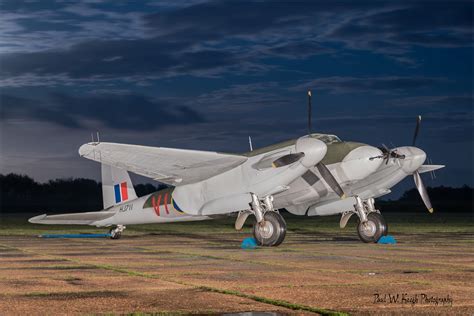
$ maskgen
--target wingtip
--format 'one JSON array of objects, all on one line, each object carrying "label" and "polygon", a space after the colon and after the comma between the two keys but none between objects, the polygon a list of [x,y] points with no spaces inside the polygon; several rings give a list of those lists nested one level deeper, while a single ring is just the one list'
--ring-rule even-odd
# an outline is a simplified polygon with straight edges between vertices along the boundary
[{"label": "wingtip", "polygon": [[37,224],[35,223],[40,223],[42,219],[46,218],[47,216],[47,214],[40,214],[42,215],[35,216],[31,218],[28,219],[28,222],[30,223]]},{"label": "wingtip", "polygon": [[434,210],[435,209],[431,208],[427,210],[431,213],[435,212],[434,211]]}]

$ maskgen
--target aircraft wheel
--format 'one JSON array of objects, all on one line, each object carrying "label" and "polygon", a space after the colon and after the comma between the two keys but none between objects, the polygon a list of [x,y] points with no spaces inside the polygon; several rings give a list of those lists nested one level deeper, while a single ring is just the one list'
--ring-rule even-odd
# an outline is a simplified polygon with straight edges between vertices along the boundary
[{"label": "aircraft wheel", "polygon": [[367,215],[367,222],[363,223],[359,222],[357,229],[359,237],[362,241],[366,243],[377,242],[383,234],[385,230],[387,233],[387,227],[383,218],[380,214],[372,212]]},{"label": "aircraft wheel", "polygon": [[112,228],[109,230],[110,238],[113,239],[120,239],[121,235],[121,231],[120,231],[116,228]]},{"label": "aircraft wheel", "polygon": [[381,236],[387,236],[388,232],[388,226],[383,216],[379,213],[372,213],[373,215],[374,216],[379,218],[380,224],[381,225],[380,228],[382,232]]},{"label": "aircraft wheel", "polygon": [[267,211],[264,216],[264,220],[260,223],[255,223],[253,227],[253,233],[254,237],[257,241],[260,246],[276,246],[280,245],[283,241],[286,235],[286,223],[283,218],[280,214],[274,211]]}]

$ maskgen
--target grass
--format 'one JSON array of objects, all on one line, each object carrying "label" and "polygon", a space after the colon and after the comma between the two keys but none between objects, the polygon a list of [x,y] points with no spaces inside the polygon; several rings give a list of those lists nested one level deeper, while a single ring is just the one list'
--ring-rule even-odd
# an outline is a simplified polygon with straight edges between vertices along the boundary
[{"label": "grass", "polygon": [[[458,233],[468,239],[470,234],[474,233],[474,226],[470,214],[426,214],[421,213],[388,213],[384,214],[389,225],[391,234],[421,234],[435,232],[443,239],[443,234]],[[73,265],[53,265],[44,267],[50,269],[100,269],[112,271],[133,277],[151,278],[195,288],[202,291],[211,292],[240,297],[263,303],[299,311],[313,312],[325,315],[346,315],[339,312],[250,294],[246,294],[240,291],[198,285],[185,282],[158,274],[141,272],[108,264],[86,263],[79,260],[49,256],[55,259],[67,261]],[[209,240],[217,244],[226,243],[217,237],[223,233],[239,234],[233,228],[234,218],[226,218],[212,221],[185,223],[175,223],[156,225],[139,225],[127,227],[126,236],[150,234],[188,235],[196,235],[217,236]],[[2,216],[0,222],[0,235],[7,236],[30,235],[36,235],[44,233],[103,233],[105,228],[100,229],[86,226],[57,226],[35,225],[27,223],[27,216],[22,217]],[[313,234],[326,237],[330,240],[342,232],[339,227],[339,216],[319,217],[298,217],[285,215],[289,231],[310,236]],[[278,262],[266,262],[266,260],[251,260],[235,257],[231,255],[216,255],[202,254],[191,251],[171,251],[155,250],[144,247],[136,247],[139,252],[154,252],[164,254],[179,254],[188,256],[219,260],[227,260],[244,261],[248,263],[278,265]],[[91,291],[87,292],[68,292],[64,293],[46,292],[35,292],[23,294],[28,297],[66,299],[74,297],[83,298],[94,296],[99,292]],[[361,256],[356,257],[371,260],[391,261],[427,264],[425,260],[397,258],[387,258],[380,256]],[[277,249],[259,249],[259,251],[294,252],[303,252],[303,249]],[[351,233],[356,238],[354,217],[346,229],[344,235]],[[129,315],[180,315],[180,313],[138,313]],[[24,250],[0,245],[0,251],[6,251],[14,249],[37,254],[33,251]],[[432,270],[424,268],[413,268],[410,272],[426,273]],[[334,255],[328,252],[312,252],[314,257]],[[250,235],[249,223],[242,234]],[[364,270],[349,270],[344,272],[360,273]],[[415,284],[423,285],[422,281],[414,281]],[[443,264],[448,268],[451,263],[447,262]],[[74,277],[70,277],[70,281],[75,281]],[[350,243],[346,247],[353,247]],[[324,269],[325,272],[332,271]]]},{"label": "grass", "polygon": [[237,291],[219,289],[211,287],[205,286],[201,286],[198,288],[205,291],[236,296],[253,300],[259,302],[276,306],[284,307],[290,309],[294,310],[307,311],[315,313],[318,313],[322,315],[348,315],[345,313],[339,312],[318,308],[313,307],[305,305],[292,303],[286,301],[280,300],[271,299],[254,295],[245,294]]},{"label": "grass", "polygon": [[[474,225],[472,214],[466,213],[438,213],[430,214],[423,210],[416,212],[404,212],[397,213],[387,212],[383,214],[388,224],[391,233],[474,233]],[[235,233],[234,226],[235,218],[229,217],[227,218],[197,222],[136,225],[127,226],[126,235],[139,235],[155,233],[177,235],[190,233],[195,234],[205,233],[209,235],[227,233]],[[37,235],[51,233],[57,234],[68,233],[105,233],[108,228],[99,228],[87,226],[45,225],[31,224],[26,220],[35,214],[2,214],[0,218],[0,235]],[[288,225],[288,230],[301,233],[315,233],[336,234],[342,231],[339,227],[340,216],[313,217],[295,216],[283,213]],[[355,222],[356,216],[353,216],[345,230],[355,231]],[[248,232],[251,225],[250,219],[243,231]]]},{"label": "grass", "polygon": [[[105,264],[89,263],[85,264],[79,260],[71,259],[66,259],[66,260],[77,264],[120,273],[135,277],[141,277],[153,279],[158,279],[162,281],[188,286],[203,291],[235,296],[253,300],[254,301],[290,309],[318,313],[322,315],[348,315],[345,313],[299,304],[253,295],[246,294],[238,291],[217,288],[213,287],[196,285],[176,280],[169,279],[156,274],[140,272]],[[122,292],[106,291],[84,291],[80,292],[32,292],[23,295],[29,297],[48,298],[61,299],[80,298],[112,296],[124,294]],[[33,254],[36,253],[28,250],[18,249],[18,250]],[[13,249],[17,249],[14,247],[7,247]]]}]

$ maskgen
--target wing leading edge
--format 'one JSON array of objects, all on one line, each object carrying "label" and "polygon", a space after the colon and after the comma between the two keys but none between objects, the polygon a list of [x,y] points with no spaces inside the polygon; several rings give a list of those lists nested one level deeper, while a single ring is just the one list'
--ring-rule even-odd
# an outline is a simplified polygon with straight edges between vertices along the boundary
[{"label": "wing leading edge", "polygon": [[111,143],[88,143],[81,146],[78,153],[83,157],[142,175],[163,183],[175,186],[198,182],[227,171],[236,167],[245,162],[248,158],[244,156],[204,151],[178,149]]}]

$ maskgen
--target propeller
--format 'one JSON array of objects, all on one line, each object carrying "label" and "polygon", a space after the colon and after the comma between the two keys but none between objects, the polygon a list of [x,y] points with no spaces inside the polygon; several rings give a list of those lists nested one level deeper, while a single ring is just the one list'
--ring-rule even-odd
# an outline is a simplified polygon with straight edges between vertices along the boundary
[{"label": "propeller", "polygon": [[412,143],[412,146],[415,146],[416,141],[419,131],[421,120],[421,115],[418,115],[417,119],[416,124],[414,135]]},{"label": "propeller", "polygon": [[416,187],[426,207],[431,214],[434,210],[431,203],[429,196],[425,187],[423,183],[420,175],[418,171],[414,171],[416,172],[413,174]]},{"label": "propeller", "polygon": [[[415,184],[418,191],[426,207],[431,214],[434,211],[429,197],[418,170],[416,170],[413,174]],[[397,153],[396,149],[390,149],[383,143],[380,149],[382,151],[382,155],[377,156],[369,158],[370,160],[377,159],[384,159],[386,166],[391,158],[400,159],[405,159],[406,156]],[[414,147],[419,133],[421,122],[421,115],[418,114],[412,142],[412,146]]]},{"label": "propeller", "polygon": [[[428,193],[419,173],[417,169],[413,174],[415,184],[418,191],[426,207],[431,214],[434,210],[431,203]],[[412,143],[412,146],[415,146],[416,142],[418,136],[421,123],[421,115],[418,115]]]},{"label": "propeller", "polygon": [[[315,165],[322,177],[328,185],[341,199],[345,199],[345,194],[342,188],[337,181],[330,171],[324,163],[320,161],[320,162]],[[310,90],[308,90],[308,135],[311,135],[312,129],[312,123],[311,118],[312,120],[312,94]],[[312,171],[308,170],[308,172],[313,173],[314,176],[317,177]]]}]

